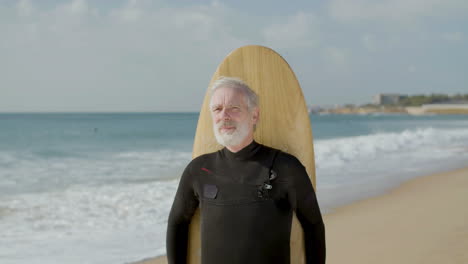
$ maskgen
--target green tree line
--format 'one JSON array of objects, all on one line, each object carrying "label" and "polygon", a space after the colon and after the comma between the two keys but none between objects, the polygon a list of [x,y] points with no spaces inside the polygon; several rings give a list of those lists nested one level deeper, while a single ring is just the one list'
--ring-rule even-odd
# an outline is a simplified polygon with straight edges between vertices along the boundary
[{"label": "green tree line", "polygon": [[432,94],[430,95],[416,95],[408,96],[404,98],[402,98],[398,104],[398,105],[403,106],[420,106],[424,104],[444,103],[449,102],[463,101],[468,102],[468,94],[458,94],[451,96],[450,96],[446,94]]}]

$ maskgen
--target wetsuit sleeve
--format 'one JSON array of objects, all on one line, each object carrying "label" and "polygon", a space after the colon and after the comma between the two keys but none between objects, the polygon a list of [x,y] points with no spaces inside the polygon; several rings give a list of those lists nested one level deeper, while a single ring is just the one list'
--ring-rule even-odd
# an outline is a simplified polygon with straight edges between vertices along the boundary
[{"label": "wetsuit sleeve", "polygon": [[325,229],[319,206],[317,200],[315,192],[304,166],[297,160],[297,165],[291,168],[294,172],[295,183],[294,181],[295,194],[296,214],[304,231],[306,262],[308,264],[324,264],[326,258]]},{"label": "wetsuit sleeve", "polygon": [[190,164],[185,170],[182,175],[176,194],[169,216],[168,222],[166,242],[167,258],[169,264],[186,264],[187,260],[188,237],[189,225],[193,215],[198,206],[199,202],[194,190],[193,178],[190,172]]}]

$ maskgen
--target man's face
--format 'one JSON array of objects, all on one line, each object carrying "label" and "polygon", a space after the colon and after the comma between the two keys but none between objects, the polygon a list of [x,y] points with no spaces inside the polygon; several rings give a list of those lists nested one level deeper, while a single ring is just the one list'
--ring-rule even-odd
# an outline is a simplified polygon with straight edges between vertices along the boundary
[{"label": "man's face", "polygon": [[213,128],[218,143],[225,146],[237,146],[242,144],[246,141],[253,139],[253,127],[258,119],[258,109],[253,109],[250,113],[247,104],[246,99],[243,93],[235,89],[226,87],[221,87],[215,91],[211,98],[210,109],[214,125]]}]

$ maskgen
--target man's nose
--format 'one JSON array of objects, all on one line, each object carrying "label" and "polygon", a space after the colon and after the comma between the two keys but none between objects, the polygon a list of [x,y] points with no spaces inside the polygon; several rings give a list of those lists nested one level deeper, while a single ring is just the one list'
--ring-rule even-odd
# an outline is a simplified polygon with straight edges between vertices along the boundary
[{"label": "man's nose", "polygon": [[221,114],[221,118],[224,120],[230,120],[230,116],[226,109],[223,109]]}]

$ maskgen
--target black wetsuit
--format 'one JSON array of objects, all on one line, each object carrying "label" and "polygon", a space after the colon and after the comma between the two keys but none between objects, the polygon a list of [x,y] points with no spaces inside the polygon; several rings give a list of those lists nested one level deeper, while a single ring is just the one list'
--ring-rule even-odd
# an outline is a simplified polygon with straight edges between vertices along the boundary
[{"label": "black wetsuit", "polygon": [[[167,255],[169,264],[186,263],[187,254],[188,226],[195,211],[200,205],[201,213],[201,252],[202,264],[269,264],[273,263],[284,264],[290,263],[290,235],[293,210],[295,211],[304,231],[306,254],[306,263],[325,264],[325,233],[324,226],[314,190],[305,169],[300,162],[293,156],[254,142],[235,154],[224,148],[217,152],[203,155],[192,160],[183,173],[169,217],[167,233]],[[271,180],[271,168],[278,177]]]}]

